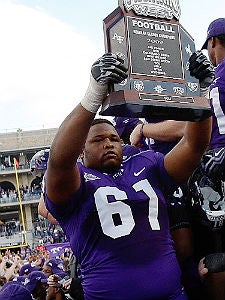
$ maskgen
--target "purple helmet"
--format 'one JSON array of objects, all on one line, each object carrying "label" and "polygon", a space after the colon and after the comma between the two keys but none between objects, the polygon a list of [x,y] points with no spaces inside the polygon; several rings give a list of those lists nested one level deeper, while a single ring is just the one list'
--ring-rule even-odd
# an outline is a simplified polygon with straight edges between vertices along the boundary
[{"label": "purple helmet", "polygon": [[43,174],[47,168],[47,164],[49,156],[49,153],[50,149],[45,149],[37,152],[32,158],[30,164],[31,171],[34,176],[38,176],[39,173]]}]

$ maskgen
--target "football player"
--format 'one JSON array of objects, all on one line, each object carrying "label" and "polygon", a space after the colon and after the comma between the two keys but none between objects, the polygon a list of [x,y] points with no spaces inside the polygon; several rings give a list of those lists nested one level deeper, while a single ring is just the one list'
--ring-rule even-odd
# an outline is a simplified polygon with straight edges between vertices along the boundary
[{"label": "football player", "polygon": [[[31,172],[34,177],[38,177],[41,179],[43,179],[44,174],[47,168],[47,164],[49,156],[49,149],[44,149],[39,151],[31,158],[30,164]],[[46,207],[44,202],[43,195],[41,194],[38,206],[38,214],[45,218],[50,222],[53,224],[57,225],[58,223],[55,219],[49,212]]]},{"label": "football player", "polygon": [[[187,185],[183,184],[176,189],[165,196],[170,224],[170,229],[174,244],[178,260],[180,264],[182,272],[182,282],[190,300],[195,299],[204,298],[204,288],[200,277],[198,273],[198,260],[193,260],[193,250],[192,229],[189,205],[188,204],[188,198]],[[145,124],[138,124],[134,129],[130,137],[132,144],[138,146],[142,144],[143,137],[148,139],[149,148],[160,153],[167,154],[179,141],[183,137],[186,123],[185,121],[165,120],[147,119]]]},{"label": "football player", "polygon": [[[94,63],[91,70],[90,83],[83,99],[66,118],[61,125],[51,146],[45,181],[45,200],[47,208],[57,220],[70,240],[71,247],[79,261],[81,265],[82,284],[84,289],[85,299],[127,299],[131,300],[154,299],[187,299],[180,282],[180,270],[170,233],[166,204],[164,193],[174,188],[180,182],[187,180],[199,161],[209,142],[211,123],[210,117],[200,122],[187,122],[184,135],[180,142],[166,155],[149,151],[141,152],[130,157],[126,160],[122,161],[122,147],[119,135],[110,121],[102,119],[93,120],[102,102],[107,95],[108,83],[119,83],[128,76],[122,60],[116,54],[106,53]],[[77,159],[83,150],[83,164],[76,163]]]},{"label": "football player", "polygon": [[[225,163],[225,18],[219,18],[210,23],[208,28],[206,41],[202,47],[202,51],[207,50],[209,59],[200,51],[195,52],[190,58],[190,63],[189,68],[192,75],[199,79],[200,83],[207,93],[209,93],[210,105],[212,109],[212,132],[209,150],[204,155],[198,168],[190,179],[191,194],[196,210],[198,218],[205,226],[199,226],[195,229],[199,228],[199,234],[197,237],[197,242],[201,241],[196,247],[200,254],[204,255],[208,255],[214,252],[220,253],[225,251],[224,227],[225,213],[225,195],[224,191],[225,183],[224,169]],[[211,268],[210,266],[209,270],[212,274],[208,274],[206,282],[209,289],[210,299],[219,300],[225,298],[225,272],[218,268]],[[202,259],[200,263],[201,268],[205,276],[207,267],[206,269]],[[207,230],[206,225],[212,230]],[[220,254],[214,256],[217,259]]]}]

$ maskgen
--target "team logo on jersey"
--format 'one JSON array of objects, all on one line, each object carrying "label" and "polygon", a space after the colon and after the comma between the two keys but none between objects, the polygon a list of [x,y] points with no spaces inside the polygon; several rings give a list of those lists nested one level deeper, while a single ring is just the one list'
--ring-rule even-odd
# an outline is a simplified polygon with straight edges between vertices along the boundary
[{"label": "team logo on jersey", "polygon": [[118,177],[122,176],[124,172],[124,170],[122,167],[118,172],[113,175],[113,178],[116,179]]},{"label": "team logo on jersey", "polygon": [[215,83],[222,77],[218,77],[214,79],[213,83]]},{"label": "team logo on jersey", "polygon": [[23,284],[26,285],[30,282],[30,279],[26,278],[25,279]]},{"label": "team logo on jersey", "polygon": [[85,182],[97,180],[101,179],[100,178],[92,174],[86,173],[85,171],[84,176]]},{"label": "team logo on jersey", "polygon": [[140,175],[145,169],[145,167],[142,168],[142,169],[137,172],[134,172],[134,176],[136,176],[136,177]]},{"label": "team logo on jersey", "polygon": [[152,0],[124,0],[124,6],[127,11],[133,10],[137,15],[147,16],[151,16],[157,18],[165,18],[170,20],[174,17],[179,20],[181,12],[180,6],[179,4],[179,0],[156,0],[158,1]]},{"label": "team logo on jersey", "polygon": [[122,121],[124,122],[121,123],[128,124],[130,122],[130,118],[128,118]]}]

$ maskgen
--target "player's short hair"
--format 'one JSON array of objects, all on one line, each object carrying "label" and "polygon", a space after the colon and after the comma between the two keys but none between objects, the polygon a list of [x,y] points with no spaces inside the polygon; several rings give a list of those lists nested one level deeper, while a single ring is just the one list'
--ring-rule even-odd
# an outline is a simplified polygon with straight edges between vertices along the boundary
[{"label": "player's short hair", "polygon": [[110,125],[115,128],[113,124],[110,120],[102,118],[97,118],[95,119],[94,119],[91,125],[92,126],[96,125],[97,124],[101,124],[105,123]]},{"label": "player's short hair", "polygon": [[216,37],[219,39],[219,40],[222,46],[225,47],[225,34],[223,34]]}]

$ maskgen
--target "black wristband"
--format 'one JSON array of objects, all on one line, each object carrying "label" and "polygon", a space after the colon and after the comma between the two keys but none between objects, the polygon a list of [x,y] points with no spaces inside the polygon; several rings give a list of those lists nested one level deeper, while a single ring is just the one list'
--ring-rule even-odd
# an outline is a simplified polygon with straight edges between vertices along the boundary
[{"label": "black wristband", "polygon": [[143,128],[145,124],[143,123],[140,128],[140,133],[142,139],[144,136],[143,132]]}]

